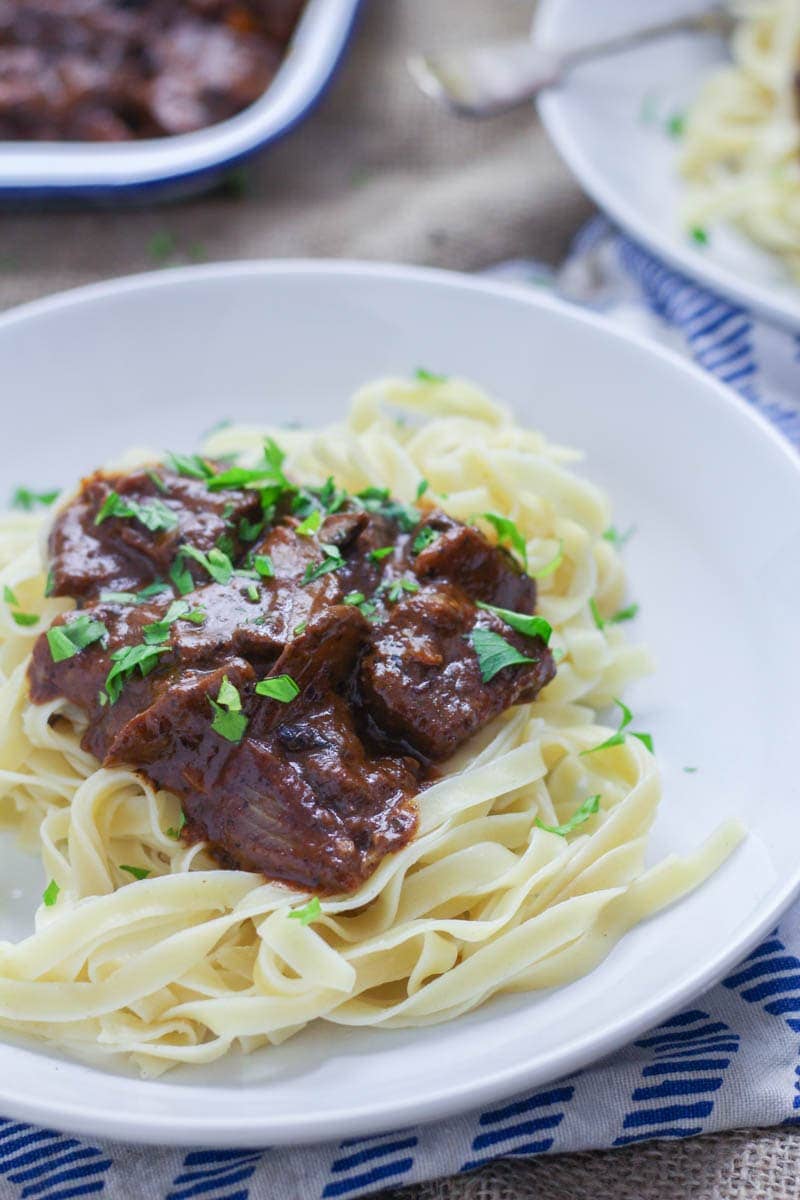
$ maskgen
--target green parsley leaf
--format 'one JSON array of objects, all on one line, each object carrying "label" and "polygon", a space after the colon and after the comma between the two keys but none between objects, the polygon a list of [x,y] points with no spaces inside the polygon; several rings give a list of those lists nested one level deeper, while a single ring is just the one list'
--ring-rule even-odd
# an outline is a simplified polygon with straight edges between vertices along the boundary
[{"label": "green parsley leaf", "polygon": [[256,684],[255,691],[258,695],[266,696],[282,703],[289,703],[298,695],[300,690],[294,679],[288,673],[265,679]]},{"label": "green parsley leaf", "polygon": [[335,571],[343,566],[344,560],[338,547],[331,544],[323,543],[321,545],[325,556],[320,564],[308,564],[302,580],[302,586],[306,585],[327,573]]},{"label": "green parsley leaf", "polygon": [[260,600],[260,595],[258,587],[254,582],[250,582],[247,586],[246,591],[247,596],[250,602],[256,603]]},{"label": "green parsley leaf", "polygon": [[617,611],[609,619],[609,623],[619,623],[634,619],[639,611],[639,603],[633,603],[628,606]]},{"label": "green parsley leaf", "polygon": [[125,519],[129,518],[136,519],[151,532],[171,531],[177,528],[179,522],[176,513],[157,498],[142,503],[130,498],[123,498],[115,491],[110,491],[93,521],[97,527],[110,517]]},{"label": "green parsley leaf", "polygon": [[392,554],[394,550],[394,546],[388,546],[380,547],[370,551],[369,556],[372,561],[378,562]]},{"label": "green parsley leaf", "polygon": [[503,638],[493,631],[475,627],[467,637],[477,656],[482,679],[484,683],[491,681],[501,670],[508,666],[535,663],[536,659],[525,657]]},{"label": "green parsley leaf", "polygon": [[170,578],[179,594],[184,596],[190,593],[194,590],[194,580],[183,559],[179,554],[171,566],[169,572]]},{"label": "green parsley leaf", "polygon": [[108,630],[103,622],[91,619],[88,614],[82,614],[71,622],[51,627],[46,634],[53,662],[59,662],[74,656],[80,651],[108,636]]},{"label": "green parsley leaf", "polygon": [[101,591],[100,600],[105,603],[128,605],[140,605],[147,602],[156,595],[170,591],[169,585],[163,581],[157,581],[135,593],[129,592]]},{"label": "green parsley leaf", "polygon": [[212,723],[212,729],[225,739],[234,743],[240,742],[246,730],[249,720],[242,710],[241,698],[237,688],[229,680],[226,674],[222,680],[216,701],[209,697],[209,701],[214,712]]},{"label": "green parsley leaf", "polygon": [[416,489],[415,497],[417,501],[420,500],[429,487],[429,481],[422,477]]},{"label": "green parsley leaf", "polygon": [[556,826],[545,825],[538,817],[535,821],[536,826],[548,832],[565,837],[598,812],[601,796],[597,794],[586,799],[568,821],[562,825]]},{"label": "green parsley leaf", "polygon": [[159,474],[153,469],[147,469],[146,473],[148,477],[157,489],[163,494],[168,494],[169,489]]},{"label": "green parsley leaf", "polygon": [[167,836],[177,841],[180,837],[182,831],[186,824],[186,818],[185,813],[181,810],[177,824],[175,827],[169,827],[166,831]]},{"label": "green parsley leaf", "polygon": [[42,896],[43,902],[46,907],[51,907],[55,905],[61,889],[55,879],[51,879],[44,891]]},{"label": "green parsley leaf", "polygon": [[[387,597],[389,601],[393,603],[399,600],[403,592],[415,593],[419,591],[419,584],[414,580],[404,577],[391,582],[388,586]],[[378,590],[383,591],[386,585],[382,585]]]},{"label": "green parsley leaf", "polygon": [[537,570],[531,573],[534,579],[543,579],[555,573],[563,561],[564,555],[563,551],[564,547],[563,540],[559,540],[559,547],[555,554],[550,560]]},{"label": "green parsley leaf", "polygon": [[169,636],[169,631],[172,624],[180,619],[188,621],[194,624],[201,624],[205,620],[206,612],[200,608],[192,609],[186,600],[181,599],[172,602],[162,618],[158,621],[144,626],[142,630],[143,641],[148,645],[154,645],[164,642]]},{"label": "green parsley leaf", "polygon": [[264,466],[253,468],[232,467],[227,471],[217,474],[208,481],[208,488],[213,491],[231,488],[237,489],[250,487],[261,488],[273,486],[282,491],[290,486],[282,470],[285,454],[272,439],[268,438],[264,445]]},{"label": "green parsley leaf", "polygon": [[55,577],[53,569],[49,567],[46,580],[44,593],[45,597],[51,597],[55,588]]},{"label": "green parsley leaf", "polygon": [[437,532],[429,526],[424,526],[414,538],[412,544],[412,550],[415,555],[419,554],[438,537]]},{"label": "green parsley leaf", "polygon": [[300,536],[310,536],[314,534],[319,530],[322,520],[322,514],[320,509],[315,509],[310,512],[308,516],[297,525],[295,532]]},{"label": "green parsley leaf", "polygon": [[15,489],[10,500],[11,507],[27,511],[33,510],[37,504],[44,506],[51,506],[60,494],[59,488],[44,492],[36,492],[22,486]]},{"label": "green parsley leaf", "polygon": [[387,519],[396,522],[404,532],[411,532],[419,522],[420,515],[417,509],[392,500],[388,489],[373,487],[369,487],[356,494],[356,498],[366,511],[382,515]]},{"label": "green parsley leaf", "polygon": [[698,244],[704,246],[708,245],[710,240],[707,230],[700,226],[696,226],[690,229],[690,236],[693,241]]},{"label": "green parsley leaf", "polygon": [[515,522],[511,519],[492,512],[486,512],[480,515],[493,526],[497,534],[498,540],[501,544],[507,542],[519,555],[527,569],[528,560],[527,553],[527,547],[525,539]]},{"label": "green parsley leaf", "polygon": [[135,646],[122,647],[111,653],[113,665],[106,678],[105,691],[111,704],[118,700],[124,686],[137,669],[144,678],[155,669],[161,656],[170,650],[170,645],[166,643],[161,645],[140,644]]},{"label": "green parsley leaf", "polygon": [[329,476],[322,488],[319,489],[317,493],[319,501],[327,512],[331,514],[339,510],[347,498],[348,494],[344,489],[337,488],[333,476]]},{"label": "green parsley leaf", "polygon": [[309,622],[305,620],[299,623],[294,627],[293,632],[293,636],[298,636],[302,635],[305,631]]},{"label": "green parsley leaf", "polygon": [[305,927],[321,916],[321,905],[318,897],[314,896],[305,906],[291,910],[287,915],[291,919],[296,919]]},{"label": "green parsley leaf", "polygon": [[3,592],[3,598],[6,604],[16,606],[20,603],[9,585],[4,585]]},{"label": "green parsley leaf", "polygon": [[25,627],[29,627],[37,624],[40,619],[39,614],[33,614],[20,611],[13,611],[11,614],[13,620],[18,626]]},{"label": "green parsley leaf", "polygon": [[155,263],[162,264],[176,252],[176,240],[173,234],[166,230],[159,230],[152,235],[148,243],[148,254]]},{"label": "green parsley leaf", "polygon": [[151,873],[150,869],[143,868],[124,864],[119,864],[119,869],[132,875],[137,880],[141,880],[147,878]]},{"label": "green parsley leaf", "polygon": [[595,598],[591,597],[589,601],[589,608],[594,622],[598,630],[602,630],[606,626],[606,621],[601,616]]},{"label": "green parsley leaf", "polygon": [[507,625],[526,636],[534,638],[539,637],[548,645],[552,631],[552,627],[544,618],[534,615],[521,614],[478,601],[475,605],[480,609],[494,613],[502,619]]},{"label": "green parsley leaf", "polygon": [[358,606],[362,604],[366,598],[364,593],[359,591],[350,591],[344,598],[343,602],[347,605]]},{"label": "green parsley leaf", "polygon": [[[625,739],[625,731],[634,719],[630,709],[620,699],[614,699],[614,703],[621,711],[621,720],[617,731],[603,742],[596,746],[580,752],[582,756],[623,744]],[[651,753],[655,753],[652,736],[648,733],[630,731],[631,735],[641,741]]]},{"label": "green parsley leaf", "polygon": [[264,521],[253,522],[249,521],[245,518],[241,518],[238,527],[238,535],[241,541],[245,543],[251,543],[257,540],[266,525]]},{"label": "green parsley leaf", "polygon": [[264,578],[270,578],[275,576],[274,567],[271,559],[269,555],[256,555],[253,560],[253,565],[258,575]]},{"label": "green parsley leaf", "polygon": [[684,113],[676,112],[669,117],[666,123],[666,131],[672,138],[679,139],[684,135],[686,127],[686,117]]},{"label": "green parsley leaf", "polygon": [[167,451],[166,460],[169,466],[177,473],[182,476],[202,481],[212,478],[215,472],[209,462],[197,454],[185,455]]},{"label": "green parsley leaf", "polygon": [[695,766],[686,766],[681,769],[686,773],[695,773],[700,769]]},{"label": "green parsley leaf", "polygon": [[612,525],[603,532],[602,537],[613,545],[618,549],[622,548],[628,540],[632,537],[636,530],[634,525],[623,533],[621,533]]},{"label": "green parsley leaf", "polygon": [[421,367],[415,370],[414,376],[417,381],[434,384],[446,382],[448,378],[446,375],[438,374]]},{"label": "green parsley leaf", "polygon": [[197,562],[216,582],[222,585],[228,584],[234,572],[233,564],[228,554],[217,546],[213,547],[206,553],[188,544],[183,544],[180,548],[177,559],[190,558]]}]

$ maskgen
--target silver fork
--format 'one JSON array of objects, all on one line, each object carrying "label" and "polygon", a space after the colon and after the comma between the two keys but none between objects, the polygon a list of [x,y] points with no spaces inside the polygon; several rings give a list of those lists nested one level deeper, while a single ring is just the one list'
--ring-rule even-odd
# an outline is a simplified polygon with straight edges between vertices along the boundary
[{"label": "silver fork", "polygon": [[548,50],[527,39],[409,56],[407,68],[420,89],[426,94],[460,116],[478,118],[495,116],[528,102],[541,91],[562,81],[572,68],[589,60],[622,51],[647,42],[681,32],[700,32],[730,35],[736,21],[722,5],[714,5],[707,10],[635,29],[609,38],[584,44],[568,50]]}]

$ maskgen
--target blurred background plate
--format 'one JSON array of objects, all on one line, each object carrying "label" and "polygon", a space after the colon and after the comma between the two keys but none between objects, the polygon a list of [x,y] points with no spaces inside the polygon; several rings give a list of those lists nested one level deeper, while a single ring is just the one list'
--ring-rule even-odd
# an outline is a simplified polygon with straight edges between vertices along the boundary
[{"label": "blurred background plate", "polygon": [[[661,257],[726,297],[793,329],[800,330],[800,288],[789,281],[784,264],[731,229],[717,228],[707,247],[694,243],[679,223],[681,184],[677,169],[681,143],[670,137],[667,126],[671,115],[685,112],[708,73],[728,57],[724,40],[706,35],[680,35],[578,67],[563,86],[542,95],[538,111],[560,152],[589,194],[615,221]],[[588,5],[585,0],[540,0],[533,33],[545,44],[570,46],[630,28],[633,23],[654,21],[708,8],[708,0],[648,0],[646,5],[632,5],[629,0],[604,0]]]},{"label": "blurred background plate", "polygon": [[332,77],[346,49],[362,0],[308,0],[284,59],[263,96],[236,116],[195,132],[152,139],[116,143],[40,142],[0,142],[0,201],[78,199],[96,202],[173,198],[208,188],[256,152],[286,134],[311,111]]}]

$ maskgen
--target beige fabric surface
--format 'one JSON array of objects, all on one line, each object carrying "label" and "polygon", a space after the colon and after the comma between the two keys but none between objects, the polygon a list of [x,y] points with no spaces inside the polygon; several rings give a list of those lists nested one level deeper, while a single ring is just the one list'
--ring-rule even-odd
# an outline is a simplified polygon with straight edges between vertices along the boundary
[{"label": "beige fabric surface", "polygon": [[[243,196],[217,194],[153,209],[43,212],[28,209],[0,215],[0,308],[79,284],[184,261],[285,256],[343,256],[410,261],[473,270],[508,257],[531,256],[557,263],[591,207],[558,158],[529,110],[482,125],[461,123],[441,113],[413,89],[404,68],[405,53],[412,48],[522,32],[530,20],[531,5],[518,0],[368,0],[352,50],[340,75],[312,118],[248,170]],[[800,1198],[800,1138],[793,1130],[714,1136],[681,1143],[662,1142],[614,1152],[569,1155],[497,1164],[468,1175],[383,1195],[383,1200],[606,1200],[780,1200]]]}]

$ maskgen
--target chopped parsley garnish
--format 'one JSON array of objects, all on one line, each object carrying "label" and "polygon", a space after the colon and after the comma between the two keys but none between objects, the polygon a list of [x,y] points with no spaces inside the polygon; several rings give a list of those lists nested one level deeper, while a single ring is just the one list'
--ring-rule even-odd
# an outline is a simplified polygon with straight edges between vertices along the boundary
[{"label": "chopped parsley garnish", "polygon": [[396,522],[404,532],[411,532],[418,523],[420,515],[417,509],[397,501],[392,500],[388,489],[371,486],[357,493],[355,497],[366,511],[384,516],[386,519]]},{"label": "chopped parsley garnish", "polygon": [[317,494],[320,503],[329,514],[336,512],[340,508],[347,498],[347,492],[343,489],[337,488],[333,476],[329,476],[322,488],[318,489]]},{"label": "chopped parsley garnish", "polygon": [[[605,741],[594,747],[581,751],[581,755],[585,755],[623,744],[626,736],[625,731],[632,722],[633,716],[630,709],[619,699],[614,699],[614,703],[621,711],[621,718],[618,730]],[[648,733],[630,730],[630,735],[640,740],[650,752],[654,752],[652,736]]]},{"label": "chopped parsley garnish", "polygon": [[475,605],[480,609],[494,613],[509,626],[518,632],[529,637],[539,637],[547,644],[552,633],[552,627],[544,618],[534,615],[522,614],[478,601]]},{"label": "chopped parsley garnish", "polygon": [[260,489],[276,487],[281,491],[290,486],[282,470],[285,455],[272,438],[267,438],[264,445],[264,466],[254,468],[232,467],[226,471],[215,475],[208,482],[208,488],[213,491],[231,488],[255,488]]},{"label": "chopped parsley garnish", "polygon": [[150,869],[124,864],[119,864],[119,869],[128,873],[133,876],[136,880],[141,880],[147,878],[151,873]]},{"label": "chopped parsley garnish", "polygon": [[596,600],[593,596],[589,601],[589,606],[593,620],[597,628],[601,630],[610,624],[615,624],[634,619],[638,613],[639,609],[638,603],[633,603],[624,608],[618,610],[608,618],[603,618],[600,613]]},{"label": "chopped parsley garnish", "polygon": [[52,505],[60,493],[59,489],[55,489],[44,492],[37,492],[21,486],[15,489],[10,500],[11,507],[26,511],[32,511],[37,505],[48,506]]},{"label": "chopped parsley garnish", "polygon": [[253,565],[256,572],[263,578],[269,578],[274,577],[274,567],[270,556],[266,555],[256,555],[253,560]]},{"label": "chopped parsley garnish", "polygon": [[322,522],[322,512],[318,509],[313,509],[297,526],[295,532],[301,536],[310,536],[316,533],[319,529]]},{"label": "chopped parsley garnish", "polygon": [[[233,564],[228,554],[218,546],[213,547],[206,553],[188,544],[183,544],[179,550],[176,562],[183,566],[182,560],[188,557],[198,563],[218,584],[225,585],[230,582],[234,572]],[[185,594],[184,588],[180,585],[171,570],[172,578],[181,593]],[[177,573],[181,573],[180,567]]]},{"label": "chopped parsley garnish", "polygon": [[602,537],[613,545],[618,549],[622,548],[635,532],[635,526],[632,526],[622,534],[612,525],[603,532]]},{"label": "chopped parsley garnish", "polygon": [[537,660],[525,656],[498,634],[493,631],[475,627],[467,637],[477,656],[483,683],[491,681],[501,670],[508,666],[535,663]]},{"label": "chopped parsley garnish", "polygon": [[251,522],[245,518],[241,518],[238,527],[238,535],[241,541],[245,543],[251,543],[257,540],[265,526],[265,521]]},{"label": "chopped parsley garnish", "polygon": [[108,631],[104,623],[90,618],[88,614],[83,614],[72,622],[50,628],[46,634],[53,662],[57,663],[75,656],[78,652],[108,636]]},{"label": "chopped parsley garnish", "polygon": [[212,729],[230,742],[237,743],[241,741],[249,722],[248,718],[242,711],[241,698],[238,689],[224,675],[216,700],[208,697],[214,713],[212,724]]},{"label": "chopped parsley garnish", "polygon": [[446,382],[448,377],[445,375],[435,373],[421,367],[415,370],[415,379],[420,382],[431,383],[442,383]]},{"label": "chopped parsley garnish", "polygon": [[254,582],[250,582],[246,588],[246,594],[250,602],[255,603],[259,602],[260,594],[257,586]]},{"label": "chopped parsley garnish", "polygon": [[685,766],[681,769],[686,773],[695,773],[700,769],[696,766]]},{"label": "chopped parsley garnish", "polygon": [[51,879],[44,891],[42,897],[43,902],[46,907],[51,907],[55,905],[61,889],[55,879]]},{"label": "chopped parsley garnish", "polygon": [[299,636],[304,633],[309,622],[305,620],[300,622],[294,627],[293,632],[293,636]]},{"label": "chopped parsley garnish", "polygon": [[154,645],[162,643],[169,635],[169,631],[172,624],[179,619],[188,621],[194,624],[202,624],[206,616],[205,611],[199,608],[193,609],[186,600],[181,599],[172,602],[162,618],[158,621],[144,626],[142,632],[144,642],[148,645]]},{"label": "chopped parsley garnish", "polygon": [[13,620],[18,626],[25,627],[29,627],[37,624],[40,618],[37,614],[28,613],[21,611],[12,611],[11,616]]},{"label": "chopped parsley garnish", "polygon": [[265,679],[257,683],[254,691],[259,695],[268,697],[282,703],[289,703],[299,694],[300,688],[292,677],[286,673],[278,676]]},{"label": "chopped parsley garnish", "polygon": [[169,571],[169,574],[175,588],[183,597],[194,590],[194,581],[191,573],[186,566],[183,558],[179,555],[172,564]]},{"label": "chopped parsley garnish", "polygon": [[[414,593],[419,591],[419,584],[414,580],[407,578],[401,578],[394,581],[388,586],[387,597],[389,601],[393,603],[399,600],[403,592]],[[378,590],[382,591],[383,587]]]},{"label": "chopped parsley garnish", "polygon": [[166,230],[161,230],[154,233],[151,237],[148,243],[148,253],[152,260],[159,264],[163,263],[176,252],[176,240],[173,234]]},{"label": "chopped parsley garnish", "polygon": [[138,669],[142,677],[145,677],[155,669],[161,656],[171,649],[167,643],[159,645],[140,644],[135,646],[122,647],[111,653],[113,665],[106,678],[105,689],[109,701],[112,705],[119,699],[124,685]]},{"label": "chopped parsley garnish", "polygon": [[3,592],[3,600],[9,605],[17,606],[19,602],[10,586],[8,585],[4,585]]},{"label": "chopped parsley garnish", "polygon": [[572,832],[599,811],[599,804],[602,797],[598,794],[587,798],[566,823],[556,826],[548,826],[537,817],[535,821],[536,826],[548,832],[564,837]]},{"label": "chopped parsley garnish", "polygon": [[212,478],[215,474],[214,468],[203,458],[196,454],[189,455],[177,454],[168,450],[166,454],[166,461],[173,470],[180,475],[202,481]]},{"label": "chopped parsley garnish", "polygon": [[377,562],[391,555],[394,550],[394,546],[390,545],[388,546],[380,547],[370,551],[369,556],[372,561]]},{"label": "chopped parsley garnish", "polygon": [[412,544],[412,550],[415,555],[419,554],[438,537],[437,533],[431,526],[424,526],[414,538]]},{"label": "chopped parsley garnish", "polygon": [[563,540],[559,540],[559,545],[558,549],[553,557],[541,567],[531,573],[533,578],[538,579],[546,578],[555,573],[563,561],[564,555],[564,545]]},{"label": "chopped parsley garnish", "polygon": [[130,498],[123,498],[115,491],[111,491],[104,501],[95,518],[94,523],[97,527],[110,517],[136,519],[151,532],[173,531],[178,525],[178,518],[175,512],[157,498],[142,503]]},{"label": "chopped parsley garnish", "polygon": [[154,469],[147,469],[145,473],[156,488],[163,494],[168,494],[169,490],[162,478]]},{"label": "chopped parsley garnish", "polygon": [[679,139],[684,135],[686,127],[686,117],[684,113],[676,112],[669,117],[666,123],[666,131],[672,138]]},{"label": "chopped parsley garnish", "polygon": [[314,896],[305,906],[299,908],[293,909],[287,914],[290,919],[295,919],[299,921],[301,925],[306,926],[321,916],[321,905],[318,897]]},{"label": "chopped parsley garnish", "polygon": [[55,576],[52,567],[48,571],[46,579],[44,594],[46,598],[52,596],[55,588]]},{"label": "chopped parsley garnish", "polygon": [[343,603],[347,605],[358,606],[364,602],[366,598],[364,593],[359,591],[352,591],[344,597]]},{"label": "chopped parsley garnish", "polygon": [[429,481],[423,477],[417,486],[415,496],[415,497],[418,502],[429,488]]},{"label": "chopped parsley garnish", "polygon": [[710,239],[707,230],[700,226],[696,226],[690,229],[690,238],[696,243],[703,246],[708,245]]},{"label": "chopped parsley garnish", "polygon": [[515,550],[522,560],[526,569],[528,564],[527,547],[525,539],[515,522],[511,519],[492,512],[486,512],[480,515],[493,526],[497,534],[498,540],[501,544],[507,543]]},{"label": "chopped parsley garnish", "polygon": [[100,600],[105,603],[128,605],[140,605],[148,602],[152,597],[171,590],[169,586],[165,581],[157,581],[135,593],[129,592],[101,591]]},{"label": "chopped parsley garnish", "polygon": [[308,564],[301,583],[305,586],[323,575],[341,568],[344,564],[344,560],[338,547],[331,544],[320,543],[325,556],[320,564]]},{"label": "chopped parsley garnish", "polygon": [[186,824],[186,816],[182,809],[176,826],[167,828],[166,832],[167,836],[177,841],[180,837],[182,831]]}]

